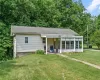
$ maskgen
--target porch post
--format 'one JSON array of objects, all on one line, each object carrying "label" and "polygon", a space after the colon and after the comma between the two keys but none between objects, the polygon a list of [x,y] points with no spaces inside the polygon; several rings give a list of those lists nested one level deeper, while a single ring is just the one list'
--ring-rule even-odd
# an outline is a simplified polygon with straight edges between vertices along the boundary
[{"label": "porch post", "polygon": [[47,53],[47,36],[46,38],[46,55]]},{"label": "porch post", "polygon": [[74,38],[74,52],[75,50],[76,43],[75,40],[75,36]]},{"label": "porch post", "polygon": [[60,36],[60,53],[62,53],[62,41]]},{"label": "porch post", "polygon": [[17,54],[16,47],[16,38],[14,36],[13,40],[13,44],[14,48],[13,46],[14,50],[13,53],[13,57],[16,58],[16,52]]},{"label": "porch post", "polygon": [[65,39],[65,51],[66,49],[66,37]]},{"label": "porch post", "polygon": [[79,48],[79,38],[78,40],[78,50]]},{"label": "porch post", "polygon": [[71,40],[69,39],[70,40],[69,43],[69,49],[71,49]]},{"label": "porch post", "polygon": [[82,53],[83,51],[83,36],[82,38]]}]

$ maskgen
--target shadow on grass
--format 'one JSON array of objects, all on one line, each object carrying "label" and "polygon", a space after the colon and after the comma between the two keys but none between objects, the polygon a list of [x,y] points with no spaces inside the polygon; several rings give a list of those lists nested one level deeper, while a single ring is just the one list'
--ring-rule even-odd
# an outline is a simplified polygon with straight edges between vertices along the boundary
[{"label": "shadow on grass", "polygon": [[21,64],[16,64],[16,61],[4,61],[6,62],[1,62],[0,65],[0,76],[4,76],[8,74],[10,72],[12,71],[10,70],[16,69],[16,68],[27,67],[27,65]]}]

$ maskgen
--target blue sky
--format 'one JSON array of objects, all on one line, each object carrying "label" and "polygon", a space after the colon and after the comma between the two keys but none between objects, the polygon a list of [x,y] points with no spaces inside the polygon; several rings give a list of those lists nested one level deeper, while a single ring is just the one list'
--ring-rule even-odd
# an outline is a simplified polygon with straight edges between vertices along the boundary
[{"label": "blue sky", "polygon": [[91,13],[91,15],[96,16],[100,14],[100,0],[82,0],[82,2],[84,6],[87,10],[87,12]]}]

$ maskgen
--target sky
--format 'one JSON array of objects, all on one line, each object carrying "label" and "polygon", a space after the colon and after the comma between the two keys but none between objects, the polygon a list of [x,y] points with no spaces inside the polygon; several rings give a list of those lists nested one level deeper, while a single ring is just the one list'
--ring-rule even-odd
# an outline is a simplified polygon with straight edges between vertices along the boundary
[{"label": "sky", "polygon": [[85,8],[86,8],[86,12],[92,13],[90,14],[93,16],[98,16],[100,13],[100,0],[82,0],[82,2]]}]

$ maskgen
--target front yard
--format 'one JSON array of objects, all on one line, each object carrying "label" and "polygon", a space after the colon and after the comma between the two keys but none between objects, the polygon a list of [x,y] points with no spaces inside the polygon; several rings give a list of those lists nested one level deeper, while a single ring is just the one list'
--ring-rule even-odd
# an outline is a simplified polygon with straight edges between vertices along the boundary
[{"label": "front yard", "polygon": [[99,66],[100,66],[100,51],[97,51],[93,50],[95,51],[91,50],[86,50],[82,53],[65,53],[63,54],[77,59],[89,62],[93,64],[95,64]]},{"label": "front yard", "polygon": [[55,54],[53,55],[48,54],[48,55],[32,54],[30,55],[29,55],[19,58],[9,61],[0,63],[0,80],[100,80],[100,70],[94,68],[78,62],[69,60],[65,58],[59,56]]}]

